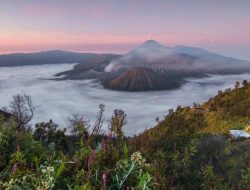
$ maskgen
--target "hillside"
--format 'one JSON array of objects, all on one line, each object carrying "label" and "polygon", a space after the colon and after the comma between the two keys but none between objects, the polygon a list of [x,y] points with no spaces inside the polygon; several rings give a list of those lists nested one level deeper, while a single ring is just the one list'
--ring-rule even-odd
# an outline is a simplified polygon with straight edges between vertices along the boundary
[{"label": "hillside", "polygon": [[[182,155],[187,151],[187,147],[191,146],[195,151],[190,166],[194,173],[198,172],[200,166],[209,163],[213,168],[213,172],[217,173],[217,175],[221,176],[221,180],[225,180],[232,189],[239,189],[237,185],[239,181],[240,171],[250,167],[250,162],[248,158],[250,157],[250,139],[232,140],[234,141],[228,140],[229,137],[228,132],[232,129],[242,129],[248,125],[250,121],[249,107],[250,101],[250,85],[247,81],[243,81],[242,86],[238,81],[234,88],[223,91],[219,91],[217,96],[213,97],[209,101],[199,105],[194,103],[194,107],[183,107],[179,106],[175,111],[170,110],[167,116],[163,120],[158,122],[158,125],[150,129],[139,135],[132,140],[133,143],[137,144],[137,148],[146,155],[151,155],[147,158],[153,157],[160,151],[165,154],[174,154],[175,149],[178,149]],[[165,171],[168,173],[172,168],[168,165]],[[169,162],[175,162],[169,158]],[[169,176],[174,175],[170,171]],[[161,175],[165,176],[164,171]],[[230,179],[230,182],[226,181]]]},{"label": "hillside", "polygon": [[240,87],[241,84],[238,82],[235,84],[234,89],[227,89],[223,92],[219,91],[217,96],[211,99],[206,103],[203,105],[211,108],[209,110],[217,112],[218,114],[222,114],[226,115],[230,117],[250,117],[250,106],[249,108],[250,102],[250,95],[249,97],[250,91],[250,86],[246,80],[242,81],[242,87]]},{"label": "hillside", "polygon": [[168,114],[164,120],[160,121],[156,127],[151,130],[154,131],[158,129],[167,130],[169,133],[172,129],[175,133],[177,130],[190,130],[196,133],[203,131],[206,129],[219,124],[218,122],[216,125],[216,121],[220,122],[221,126],[216,129],[211,130],[210,133],[226,134],[229,128],[239,128],[240,125],[247,125],[250,120],[250,114],[249,110],[250,98],[249,94],[250,92],[250,85],[247,81],[243,81],[242,85],[238,82],[236,83],[234,88],[230,88],[223,91],[218,91],[218,95],[210,99],[206,102],[200,105],[194,103],[193,107],[177,107],[176,111],[170,110]]},{"label": "hillside", "polygon": [[[228,137],[228,131],[231,129],[241,129],[246,126],[250,123],[250,114],[249,110],[250,98],[249,94],[250,92],[250,85],[247,81],[243,81],[243,84],[241,88],[238,81],[234,89],[227,89],[223,92],[224,91],[219,91],[217,95],[206,102],[200,105],[195,104],[191,107],[184,107],[178,106],[176,110],[170,109],[168,114],[166,115],[164,119],[158,122],[158,125],[142,134],[142,136],[150,135],[152,139],[156,140],[157,139],[160,141],[164,139],[175,139],[175,137],[182,139],[181,141],[189,140],[193,137],[197,137],[201,135],[208,135],[215,134],[224,136]],[[150,140],[146,142],[150,144]]]}]

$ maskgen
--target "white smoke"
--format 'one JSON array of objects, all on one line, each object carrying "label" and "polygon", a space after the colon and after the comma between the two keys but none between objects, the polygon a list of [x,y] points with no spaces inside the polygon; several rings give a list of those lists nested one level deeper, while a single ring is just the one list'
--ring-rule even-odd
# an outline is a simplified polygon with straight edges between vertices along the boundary
[{"label": "white smoke", "polygon": [[121,67],[119,66],[117,61],[113,61],[105,67],[104,71],[107,72],[112,72],[117,70]]}]

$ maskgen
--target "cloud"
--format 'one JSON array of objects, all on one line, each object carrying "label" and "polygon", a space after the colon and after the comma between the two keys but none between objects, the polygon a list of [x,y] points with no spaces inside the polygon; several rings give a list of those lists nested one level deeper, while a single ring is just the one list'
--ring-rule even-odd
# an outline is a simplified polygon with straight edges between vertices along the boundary
[{"label": "cloud", "polygon": [[[113,110],[119,108],[125,110],[128,116],[128,123],[125,127],[126,134],[131,135],[142,131],[147,127],[151,127],[155,125],[155,117],[162,117],[168,113],[168,109],[175,108],[179,105],[185,106],[194,104],[193,102],[201,103],[207,100],[211,97],[217,94],[217,91],[225,88],[232,87],[236,80],[242,81],[244,79],[250,80],[250,74],[237,75],[211,76],[210,78],[196,79],[190,79],[189,82],[177,90],[150,92],[136,92],[138,93],[112,91],[104,89],[101,86],[90,81],[58,81],[44,80],[61,71],[70,69],[74,65],[68,64],[60,65],[26,66],[21,67],[1,68],[0,73],[0,91],[1,95],[0,104],[2,106],[7,105],[12,95],[24,90],[32,96],[35,104],[40,106],[36,114],[33,123],[37,122],[46,121],[52,118],[55,122],[59,123],[60,127],[67,127],[68,124],[67,119],[72,113],[83,113],[84,117],[93,121],[98,110],[98,106],[101,102],[106,105],[105,118],[110,119]],[[107,130],[107,123],[105,123],[105,127]]]}]

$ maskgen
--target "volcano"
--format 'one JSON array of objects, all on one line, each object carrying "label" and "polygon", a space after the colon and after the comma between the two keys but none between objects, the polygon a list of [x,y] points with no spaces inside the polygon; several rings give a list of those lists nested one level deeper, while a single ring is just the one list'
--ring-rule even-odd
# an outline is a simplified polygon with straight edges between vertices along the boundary
[{"label": "volcano", "polygon": [[140,67],[136,67],[128,70],[123,73],[119,76],[109,81],[104,84],[105,87],[111,89],[123,91],[142,91],[161,90],[175,88],[178,86],[179,82],[175,81],[171,81],[173,77],[169,77],[163,73],[158,73],[151,69],[147,68]]},{"label": "volcano", "polygon": [[200,48],[184,46],[167,47],[153,40],[149,40],[123,55],[113,55],[97,56],[76,65],[72,71],[67,71],[63,73],[66,79],[95,79],[103,84],[107,88],[115,90],[128,91],[164,90],[177,88],[184,84],[187,78],[193,78],[206,77],[211,74],[235,74],[250,73],[250,63],[246,61],[220,55]]},{"label": "volcano", "polygon": [[[197,73],[197,70],[199,73],[216,74],[224,74],[226,73],[235,74],[247,72],[250,72],[250,64],[249,62],[236,59],[230,57],[226,57],[221,55],[198,48],[185,46],[177,46],[172,48],[166,47],[153,40],[150,40],[145,42],[141,45],[122,56],[110,62],[110,64],[106,66],[105,71],[110,72],[114,72],[127,70],[134,67],[143,67],[150,68],[156,71],[159,70],[163,70],[167,72],[174,72],[189,73],[188,76],[192,73]],[[192,77],[196,77],[195,75]]]}]

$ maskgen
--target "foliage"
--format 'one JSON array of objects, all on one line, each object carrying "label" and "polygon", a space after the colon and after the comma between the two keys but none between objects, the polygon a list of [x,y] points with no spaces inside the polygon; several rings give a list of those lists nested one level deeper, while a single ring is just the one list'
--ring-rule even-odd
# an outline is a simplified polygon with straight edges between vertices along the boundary
[{"label": "foliage", "polygon": [[[28,130],[28,123],[20,125],[20,121],[16,119],[14,115],[7,119],[0,116],[0,189],[38,189],[42,190],[63,189],[69,190],[116,189],[146,190],[165,189],[170,190],[181,189],[227,190],[250,189],[250,139],[244,139],[232,140],[228,138],[228,129],[242,129],[249,124],[250,118],[249,106],[250,100],[249,96],[250,86],[248,82],[244,81],[241,88],[240,82],[236,84],[234,89],[219,92],[217,96],[200,105],[195,102],[193,107],[178,107],[175,111],[171,109],[166,117],[161,121],[157,118],[157,126],[133,137],[125,137],[123,130],[127,122],[125,111],[116,109],[109,121],[109,131],[103,132],[105,106],[101,104],[93,126],[80,114],[76,114],[69,118],[70,124],[69,128],[62,129],[52,121],[37,123],[33,130]],[[27,106],[27,102],[20,107]]]}]

